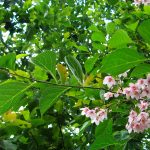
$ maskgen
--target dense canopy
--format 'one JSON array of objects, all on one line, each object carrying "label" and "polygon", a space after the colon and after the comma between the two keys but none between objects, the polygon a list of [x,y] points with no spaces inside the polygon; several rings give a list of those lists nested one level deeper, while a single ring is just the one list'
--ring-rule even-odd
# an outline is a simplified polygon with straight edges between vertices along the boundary
[{"label": "dense canopy", "polygon": [[120,150],[145,150],[150,149],[150,119],[149,115],[150,111],[149,105],[150,97],[150,9],[149,0],[55,0],[1,0],[0,3],[0,149],[5,150]]}]

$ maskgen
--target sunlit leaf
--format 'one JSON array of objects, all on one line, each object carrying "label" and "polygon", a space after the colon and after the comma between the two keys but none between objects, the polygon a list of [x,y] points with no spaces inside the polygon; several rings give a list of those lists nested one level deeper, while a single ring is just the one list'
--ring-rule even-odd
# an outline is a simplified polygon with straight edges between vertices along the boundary
[{"label": "sunlit leaf", "polygon": [[145,61],[146,59],[135,50],[133,49],[125,48],[123,49],[119,49],[115,51],[114,51],[106,56],[106,57],[103,58],[102,62],[102,66],[100,71],[102,72],[109,73],[112,75],[117,75],[126,71],[129,69],[130,69]]},{"label": "sunlit leaf", "polygon": [[2,56],[0,56],[0,67],[3,68],[1,67],[5,68],[8,68],[14,70],[15,68],[15,63],[16,57],[15,53],[9,53],[9,54]]},{"label": "sunlit leaf", "polygon": [[58,71],[62,84],[63,82],[64,84],[67,79],[68,74],[67,70],[65,66],[61,64],[57,64],[57,71]]},{"label": "sunlit leaf", "polygon": [[139,25],[138,30],[138,31],[141,36],[144,40],[150,44],[150,37],[149,39],[150,35],[150,29],[149,31],[150,23],[150,19],[144,21]]},{"label": "sunlit leaf", "polygon": [[109,47],[112,48],[120,48],[128,46],[126,45],[132,43],[133,43],[133,42],[125,30],[120,29],[116,31],[112,36],[109,41]]}]

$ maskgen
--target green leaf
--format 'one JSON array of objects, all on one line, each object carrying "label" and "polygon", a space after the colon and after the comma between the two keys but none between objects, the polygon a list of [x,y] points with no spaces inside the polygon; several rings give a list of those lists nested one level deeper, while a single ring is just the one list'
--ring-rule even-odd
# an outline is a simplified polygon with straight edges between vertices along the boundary
[{"label": "green leaf", "polygon": [[91,121],[87,120],[89,121],[84,122],[84,123],[81,127],[79,132],[79,136],[81,136],[87,127],[91,125]]},{"label": "green leaf", "polygon": [[90,150],[98,150],[114,144],[116,143],[115,139],[113,138],[112,131],[112,120],[105,120],[105,121],[99,124],[99,126],[97,126],[95,134],[95,138],[96,138],[94,142],[94,144],[93,142],[90,148]]},{"label": "green leaf", "polygon": [[93,32],[92,36],[91,37],[92,41],[96,41],[104,43],[105,42],[105,38],[104,34],[100,31],[98,32]]},{"label": "green leaf", "polygon": [[112,48],[120,48],[128,46],[127,45],[127,44],[132,43],[133,43],[133,42],[129,36],[128,36],[127,32],[121,29],[118,30],[114,33],[109,41],[109,47]]},{"label": "green leaf", "polygon": [[93,69],[94,65],[97,60],[99,56],[99,54],[98,56],[97,54],[87,59],[84,65],[86,72],[88,73]]},{"label": "green leaf", "polygon": [[57,81],[56,78],[56,54],[54,52],[50,51],[46,51],[40,54],[34,58],[32,58],[32,62],[40,67],[45,70],[49,72],[55,80],[56,81]]},{"label": "green leaf", "polygon": [[4,113],[10,109],[13,109],[20,100],[21,97],[19,96],[22,96],[26,90],[32,86],[32,84],[30,85],[26,84],[22,82],[19,82],[10,80],[5,82],[4,82],[0,84],[0,115]]},{"label": "green leaf", "polygon": [[114,22],[111,22],[107,24],[106,29],[106,30],[108,34],[112,34],[115,30],[115,26],[116,26]]},{"label": "green leaf", "polygon": [[115,51],[114,51],[103,58],[102,62],[102,66],[100,71],[106,73],[108,73],[112,75],[117,75],[126,71],[127,70],[132,68],[145,61],[147,59],[145,58],[136,51],[136,50],[128,48],[123,48],[125,49],[119,49]]},{"label": "green leaf", "polygon": [[16,60],[19,59],[23,58],[29,55],[30,54],[19,54],[16,56]]},{"label": "green leaf", "polygon": [[15,69],[15,65],[16,55],[15,53],[10,53],[6,55],[0,57],[0,67],[7,68],[14,70]]},{"label": "green leaf", "polygon": [[41,91],[40,104],[39,103],[40,107],[40,110],[43,115],[56,101],[57,101],[58,97],[62,95],[68,88],[59,86],[47,85],[46,84],[45,89],[44,87]]},{"label": "green leaf", "polygon": [[138,78],[142,77],[142,76],[147,74],[150,73],[150,64],[141,64],[137,66],[136,66],[132,72],[131,75],[131,77],[138,77]]},{"label": "green leaf", "polygon": [[81,51],[87,51],[88,53],[88,48],[86,46],[82,45],[83,46],[77,46],[77,48]]},{"label": "green leaf", "polygon": [[48,78],[48,76],[45,70],[44,70],[38,66],[35,66],[35,67],[32,73],[33,77],[37,80],[47,80]]},{"label": "green leaf", "polygon": [[139,25],[138,30],[138,31],[141,36],[144,40],[150,44],[150,28],[149,30],[150,24],[150,19],[144,21]]},{"label": "green leaf", "polygon": [[70,55],[69,55],[65,57],[65,61],[72,73],[81,85],[83,82],[83,75],[84,77],[83,73],[82,68],[78,60],[72,56]]},{"label": "green leaf", "polygon": [[122,130],[120,131],[116,131],[114,134],[114,138],[118,141],[126,140],[130,137],[129,134],[127,130]]},{"label": "green leaf", "polygon": [[99,31],[97,27],[98,26],[92,25],[88,28],[88,30],[93,31],[99,32]]},{"label": "green leaf", "polygon": [[136,21],[136,22],[129,24],[125,25],[127,28],[133,31],[135,31],[138,25],[139,21]]}]

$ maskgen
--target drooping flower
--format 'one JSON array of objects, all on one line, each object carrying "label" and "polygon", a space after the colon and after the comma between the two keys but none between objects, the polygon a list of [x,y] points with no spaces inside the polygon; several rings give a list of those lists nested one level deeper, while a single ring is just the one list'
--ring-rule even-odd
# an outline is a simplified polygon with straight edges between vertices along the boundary
[{"label": "drooping flower", "polygon": [[146,112],[141,112],[138,114],[136,114],[138,113],[132,110],[130,113],[129,117],[128,118],[128,123],[126,124],[126,128],[130,134],[132,131],[138,133],[142,132],[141,133],[148,129],[149,127],[150,129],[150,121],[149,114]]},{"label": "drooping flower", "polygon": [[99,125],[100,122],[103,122],[104,119],[107,119],[107,110],[103,109],[101,109],[97,107],[94,109],[90,109],[87,107],[83,108],[80,109],[82,110],[81,114],[86,116],[87,117],[91,119],[91,122],[97,124],[95,125]]},{"label": "drooping flower", "polygon": [[105,100],[109,100],[108,99],[113,97],[113,93],[112,92],[108,92],[104,94],[104,95]]},{"label": "drooping flower", "polygon": [[103,81],[103,84],[108,86],[108,88],[110,88],[114,86],[115,84],[116,86],[116,82],[115,79],[111,76],[106,76]]},{"label": "drooping flower", "polygon": [[140,101],[140,104],[138,104],[138,108],[139,107],[141,111],[143,111],[147,109],[149,105],[149,103],[144,101]]}]

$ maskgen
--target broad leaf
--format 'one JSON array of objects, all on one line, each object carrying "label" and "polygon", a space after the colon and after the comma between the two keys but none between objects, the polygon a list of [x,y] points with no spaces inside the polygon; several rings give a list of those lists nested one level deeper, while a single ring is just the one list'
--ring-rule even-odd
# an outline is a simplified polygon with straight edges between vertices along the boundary
[{"label": "broad leaf", "polygon": [[112,34],[115,30],[116,25],[115,24],[114,22],[111,22],[107,24],[106,29],[106,30],[108,34]]},{"label": "broad leaf", "polygon": [[55,80],[56,82],[56,54],[54,52],[50,51],[46,51],[40,54],[34,58],[32,58],[32,62],[40,67],[45,70],[49,72]]},{"label": "broad leaf", "polygon": [[108,73],[112,75],[117,75],[126,71],[127,70],[132,68],[145,61],[146,59],[135,50],[133,49],[126,48],[122,49],[119,49],[115,51],[114,51],[106,56],[104,58],[102,61],[102,66],[100,71],[106,73]]},{"label": "broad leaf", "polygon": [[150,19],[148,20],[146,20],[141,23],[138,28],[138,31],[141,36],[144,40],[150,44]]},{"label": "broad leaf", "polygon": [[127,44],[132,43],[133,43],[133,42],[129,36],[128,36],[127,32],[121,29],[119,30],[118,30],[114,33],[109,41],[109,47],[112,48],[119,48],[126,47]]},{"label": "broad leaf", "polygon": [[131,75],[131,77],[139,77],[137,78],[141,77],[146,74],[150,73],[150,64],[141,64],[137,66],[136,66],[132,72]]},{"label": "broad leaf", "polygon": [[97,126],[95,134],[95,138],[96,138],[94,142],[94,144],[93,142],[90,148],[90,150],[99,150],[108,146],[115,144],[116,142],[112,135],[112,120],[105,120],[105,121],[99,124],[99,126]]},{"label": "broad leaf", "polygon": [[98,32],[93,32],[92,36],[91,37],[92,40],[95,41],[101,42],[104,43],[105,41],[105,35],[100,31]]},{"label": "broad leaf", "polygon": [[81,85],[83,82],[83,73],[82,68],[78,60],[72,56],[70,55],[69,55],[65,57],[65,61],[67,64],[72,73],[79,82]]},{"label": "broad leaf", "polygon": [[84,65],[86,72],[88,73],[93,69],[94,65],[97,60],[99,56],[100,55],[95,55],[87,59]]},{"label": "broad leaf", "polygon": [[33,85],[29,85],[22,82],[12,81],[7,81],[0,84],[0,114],[2,114],[10,109],[14,110],[12,109],[17,106],[15,105],[19,102],[20,102],[21,95],[23,95],[26,90]]},{"label": "broad leaf", "polygon": [[0,57],[0,67],[8,68],[14,70],[15,69],[15,65],[16,55],[14,53],[10,53],[6,55]]},{"label": "broad leaf", "polygon": [[57,101],[58,97],[62,95],[68,88],[59,86],[48,85],[46,86],[43,88],[43,86],[41,90],[40,105],[40,110],[43,115],[56,101]]}]

